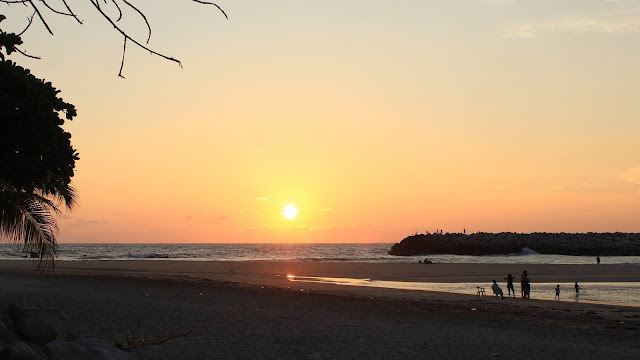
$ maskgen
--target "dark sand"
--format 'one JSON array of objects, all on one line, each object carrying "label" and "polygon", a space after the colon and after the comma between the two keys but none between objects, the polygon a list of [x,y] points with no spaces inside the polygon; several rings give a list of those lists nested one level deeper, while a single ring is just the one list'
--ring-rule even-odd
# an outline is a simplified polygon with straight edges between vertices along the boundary
[{"label": "dark sand", "polygon": [[639,281],[640,270],[638,266],[584,265],[379,264],[320,263],[120,261],[58,262],[56,275],[43,275],[33,271],[31,262],[0,261],[0,299],[33,305],[56,306],[78,324],[77,332],[82,335],[100,337],[108,341],[123,340],[140,321],[141,326],[133,333],[139,338],[159,336],[180,325],[192,328],[193,332],[158,345],[148,345],[130,351],[141,359],[358,359],[485,359],[499,357],[526,359],[640,359],[640,308],[591,304],[484,297],[419,291],[367,288],[288,282],[285,275],[328,276],[407,281],[484,281],[506,272],[519,273],[525,266],[534,281],[572,281],[580,274],[578,281]]}]

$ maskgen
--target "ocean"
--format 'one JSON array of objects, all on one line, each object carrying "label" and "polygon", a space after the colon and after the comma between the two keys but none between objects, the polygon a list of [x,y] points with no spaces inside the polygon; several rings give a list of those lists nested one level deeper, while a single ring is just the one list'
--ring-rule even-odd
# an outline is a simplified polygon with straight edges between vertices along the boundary
[{"label": "ocean", "polygon": [[[393,244],[387,243],[334,244],[327,243],[297,244],[288,243],[268,244],[66,244],[59,244],[58,260],[130,260],[153,261],[173,260],[188,261],[304,261],[337,262],[396,263],[415,263],[425,259],[425,255],[415,256],[394,256],[386,254]],[[590,256],[544,255],[524,248],[522,253],[506,255],[491,255],[477,256],[444,254],[427,256],[433,263],[507,263],[530,264],[595,264],[595,258]],[[0,243],[0,259],[14,259],[24,257],[20,245]],[[602,264],[619,264],[640,265],[640,256],[602,256]]]}]

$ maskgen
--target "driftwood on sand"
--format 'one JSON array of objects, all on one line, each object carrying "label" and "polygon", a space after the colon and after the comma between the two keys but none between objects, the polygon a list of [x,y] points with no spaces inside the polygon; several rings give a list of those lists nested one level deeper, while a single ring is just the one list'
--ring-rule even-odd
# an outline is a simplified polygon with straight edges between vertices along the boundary
[{"label": "driftwood on sand", "polygon": [[115,342],[115,346],[123,350],[128,350],[140,347],[146,345],[162,344],[172,339],[189,335],[196,329],[207,329],[214,324],[186,326],[181,324],[164,334],[159,336],[139,339],[135,337],[134,332],[142,325],[139,319],[137,326],[126,337],[126,343]]}]

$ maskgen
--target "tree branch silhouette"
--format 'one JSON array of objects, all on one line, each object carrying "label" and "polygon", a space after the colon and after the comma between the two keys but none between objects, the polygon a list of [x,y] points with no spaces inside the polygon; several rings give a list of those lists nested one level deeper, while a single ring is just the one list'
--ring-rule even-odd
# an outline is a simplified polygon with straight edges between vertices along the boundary
[{"label": "tree branch silhouette", "polygon": [[[152,28],[148,19],[144,12],[137,7],[134,0],[88,0],[94,8],[123,38],[123,49],[121,65],[117,76],[124,79],[123,72],[127,47],[127,43],[131,42],[140,48],[147,51],[151,54],[176,63],[182,68],[181,61],[175,58],[154,50],[148,46],[151,38]],[[33,9],[33,13],[29,19],[29,22],[25,29],[20,33],[21,35],[28,30],[33,22],[34,17],[37,16],[44,26],[49,34],[53,35],[53,32],[46,19],[43,11],[48,10],[51,14],[71,17],[75,19],[79,24],[83,24],[66,0],[58,0],[57,6],[52,6],[52,0],[0,0],[0,2],[7,5],[20,4]],[[135,39],[128,33],[116,24],[124,18],[123,6],[130,8],[140,16],[145,23],[147,30],[147,40],[143,43]],[[191,0],[192,2],[205,5],[210,5],[216,7],[224,16],[228,21],[228,16],[224,10],[218,5],[212,2],[201,0]],[[111,17],[106,10],[110,3],[117,11],[117,17]],[[67,10],[65,11],[56,10],[62,6]],[[44,8],[40,8],[35,3],[41,3]],[[21,51],[18,51],[23,55],[33,57]],[[102,1],[103,5],[99,4]]]},{"label": "tree branch silhouette", "polygon": [[31,0],[28,0],[27,3],[29,3],[42,22],[45,27],[50,34],[53,35],[53,33],[48,24],[47,23],[39,10]]},{"label": "tree branch silhouette", "polygon": [[33,22],[33,19],[36,13],[34,12],[29,18],[28,17],[29,21],[27,25],[17,36],[22,36],[29,28]]},{"label": "tree branch silhouette", "polygon": [[27,53],[16,47],[15,50],[17,52],[26,57],[34,59],[42,59],[38,56],[34,56]]}]

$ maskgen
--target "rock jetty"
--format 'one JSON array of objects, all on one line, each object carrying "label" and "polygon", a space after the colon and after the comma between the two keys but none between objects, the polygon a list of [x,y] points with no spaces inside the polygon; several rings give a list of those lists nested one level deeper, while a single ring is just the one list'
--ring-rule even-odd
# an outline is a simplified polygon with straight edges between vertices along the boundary
[{"label": "rock jetty", "polygon": [[421,234],[409,236],[393,246],[388,252],[391,255],[403,256],[441,254],[472,255],[499,255],[521,253],[527,248],[542,254],[605,256],[640,256],[640,233],[533,233],[527,234],[506,232],[500,233],[481,233],[470,234],[453,233],[437,234]]}]

